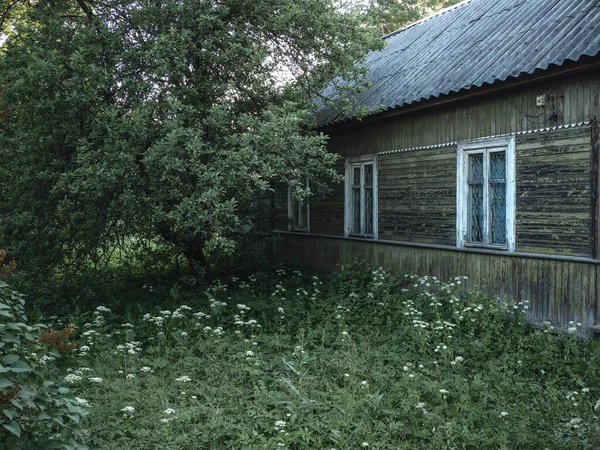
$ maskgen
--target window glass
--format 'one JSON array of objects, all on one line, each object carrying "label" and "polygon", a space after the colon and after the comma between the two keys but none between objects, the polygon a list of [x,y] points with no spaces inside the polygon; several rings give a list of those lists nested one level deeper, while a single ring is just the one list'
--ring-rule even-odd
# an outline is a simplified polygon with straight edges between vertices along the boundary
[{"label": "window glass", "polygon": [[348,180],[346,194],[345,229],[345,233],[354,235],[374,237],[377,232],[376,203],[376,167],[373,158],[363,157],[348,160],[346,168],[346,179]]},{"label": "window glass", "polygon": [[483,242],[483,166],[483,154],[474,154],[469,156],[469,173],[468,177],[469,189],[469,240],[472,242]]},{"label": "window glass", "polygon": [[495,152],[490,154],[490,200],[491,222],[490,226],[491,230],[491,242],[494,244],[506,244],[506,157],[505,152]]}]

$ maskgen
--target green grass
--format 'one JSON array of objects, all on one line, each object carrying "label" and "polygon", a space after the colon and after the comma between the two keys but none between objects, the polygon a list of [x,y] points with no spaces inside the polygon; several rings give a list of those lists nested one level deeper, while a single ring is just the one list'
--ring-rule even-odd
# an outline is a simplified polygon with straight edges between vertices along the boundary
[{"label": "green grass", "polygon": [[[47,367],[47,377],[75,380],[64,384],[91,405],[84,421],[82,443],[92,449],[292,449],[536,448],[600,448],[600,361],[597,344],[533,329],[526,324],[522,313],[527,304],[498,306],[497,301],[463,288],[469,282],[459,277],[444,284],[431,277],[393,277],[381,270],[345,269],[323,285],[319,279],[280,270],[271,277],[233,280],[181,301],[175,289],[172,298],[165,300],[165,309],[119,317],[101,309],[79,326],[79,350]],[[507,309],[515,318],[507,320]]]}]

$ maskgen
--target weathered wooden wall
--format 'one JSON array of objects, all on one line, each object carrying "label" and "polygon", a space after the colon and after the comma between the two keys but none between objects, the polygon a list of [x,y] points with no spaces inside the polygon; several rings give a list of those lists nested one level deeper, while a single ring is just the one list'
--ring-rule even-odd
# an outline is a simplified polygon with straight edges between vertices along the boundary
[{"label": "weathered wooden wall", "polygon": [[273,242],[273,251],[279,256],[301,261],[305,266],[318,271],[331,271],[338,264],[348,264],[359,258],[379,267],[399,273],[409,272],[415,274],[436,276],[442,280],[448,280],[456,276],[467,276],[469,280],[466,285],[481,288],[486,292],[503,298],[530,301],[529,318],[537,322],[547,320],[564,327],[571,320],[582,323],[585,329],[600,322],[600,312],[596,307],[599,291],[600,267],[597,263],[568,261],[525,257],[508,254],[502,255],[460,250],[424,248],[393,243],[318,236],[285,234]]},{"label": "weathered wooden wall", "polygon": [[530,134],[517,136],[516,145],[516,250],[522,252],[563,254],[592,257],[592,205],[591,182],[591,126]]},{"label": "weathered wooden wall", "polygon": [[378,157],[379,233],[380,239],[451,245],[456,244],[456,145],[448,148],[436,148],[382,155]]},{"label": "weathered wooden wall", "polygon": [[[343,236],[344,232],[344,183],[339,183],[331,185],[331,192],[322,197],[315,197],[310,201],[311,221],[310,229],[312,233],[333,235],[334,236]],[[339,174],[344,175],[344,160],[341,159],[336,162],[336,169]]]},{"label": "weathered wooden wall", "polygon": [[[561,77],[548,81],[541,81],[527,87],[516,88],[438,107],[428,108],[372,122],[356,123],[352,126],[323,130],[331,136],[328,148],[345,156],[353,156],[421,146],[436,145],[494,135],[588,121],[595,116],[600,116],[600,72],[597,68],[589,72]],[[544,108],[536,108],[535,97],[543,92],[552,96]],[[557,120],[547,120],[551,114],[556,114]]]}]

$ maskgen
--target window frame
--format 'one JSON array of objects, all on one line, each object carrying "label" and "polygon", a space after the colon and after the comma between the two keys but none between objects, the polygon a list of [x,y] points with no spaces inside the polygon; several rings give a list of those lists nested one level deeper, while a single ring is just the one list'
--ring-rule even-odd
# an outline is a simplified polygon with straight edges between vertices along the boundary
[{"label": "window frame", "polygon": [[[298,200],[293,198],[291,186],[288,184],[288,197],[287,195],[288,203],[288,231],[297,232],[310,233],[310,203],[303,200]],[[298,225],[296,220],[302,208],[305,208],[304,215],[306,222],[304,227],[296,226]],[[297,204],[297,209],[295,212],[295,207]],[[307,186],[308,188],[308,181]]]},{"label": "window frame", "polygon": [[[515,249],[515,243],[516,175],[515,152],[515,136],[490,138],[459,142],[457,146],[457,201],[456,244],[458,248],[470,247],[503,250],[513,253]],[[491,210],[490,203],[490,183],[489,166],[490,154],[505,151],[506,171],[506,235],[505,244],[496,244],[490,243]],[[483,154],[483,166],[484,170],[483,183],[483,224],[482,228],[483,242],[470,242],[468,238],[470,205],[469,200],[469,169],[468,165],[469,155]]]},{"label": "window frame", "polygon": [[[378,237],[378,185],[377,154],[370,154],[345,159],[345,184],[344,233],[345,237],[357,237],[368,238],[376,240]],[[373,171],[372,178],[373,176],[372,186],[373,194],[373,209],[372,213],[373,221],[373,230],[372,234],[364,233],[366,217],[364,205],[365,205],[365,187],[364,182],[365,174],[364,167],[368,165],[372,165]],[[360,213],[360,225],[361,233],[356,233],[352,232],[353,205],[352,201],[353,179],[353,169],[360,166],[361,172],[360,197],[361,212]]]}]

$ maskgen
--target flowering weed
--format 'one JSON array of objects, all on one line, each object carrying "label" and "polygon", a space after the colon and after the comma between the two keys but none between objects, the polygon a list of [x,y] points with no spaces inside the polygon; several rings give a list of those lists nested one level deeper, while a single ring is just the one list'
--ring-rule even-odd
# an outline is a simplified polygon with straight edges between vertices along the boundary
[{"label": "flowering weed", "polygon": [[385,271],[361,266],[344,268],[328,283],[297,271],[281,270],[269,278],[262,274],[216,284],[183,305],[175,305],[124,318],[113,315],[107,308],[97,308],[93,321],[83,326],[78,340],[85,356],[69,355],[73,370],[64,374],[60,365],[48,366],[79,396],[88,400],[92,408],[84,420],[86,444],[92,448],[302,449],[527,448],[600,448],[600,356],[592,343],[575,339],[571,331],[558,336],[528,326],[524,318],[528,303],[503,304],[476,291],[466,291],[464,276],[443,281],[431,276],[394,276]]}]

